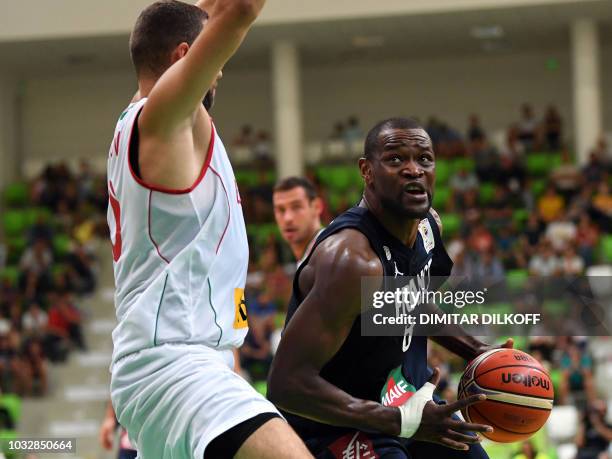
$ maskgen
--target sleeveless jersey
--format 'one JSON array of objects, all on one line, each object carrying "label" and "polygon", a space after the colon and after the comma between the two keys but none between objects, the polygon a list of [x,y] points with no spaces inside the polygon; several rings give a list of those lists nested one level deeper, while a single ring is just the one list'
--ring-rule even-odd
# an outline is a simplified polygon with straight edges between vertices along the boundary
[{"label": "sleeveless jersey", "polygon": [[147,185],[134,170],[138,164],[138,115],[146,102],[146,98],[128,106],[119,118],[108,158],[108,178],[109,204],[107,216],[112,246],[116,289],[115,301],[118,324],[113,333],[113,363],[128,354],[165,343],[201,344],[214,348],[224,349],[241,346],[247,331],[246,308],[244,302],[244,290],[249,256],[246,230],[238,191],[233,171],[222,142],[213,126],[207,157],[197,181],[189,189],[173,190]]},{"label": "sleeveless jersey", "polygon": [[[320,376],[332,384],[357,398],[380,401],[380,394],[390,372],[400,366],[407,381],[418,389],[429,379],[431,373],[427,366],[427,336],[381,337],[361,336],[361,315],[355,321],[345,341],[335,355],[321,369]],[[320,235],[315,244],[315,248],[325,239],[343,229],[352,228],[364,234],[382,264],[384,276],[392,277],[405,276],[426,278],[427,285],[431,276],[448,277],[453,264],[444,248],[436,221],[431,214],[421,221],[414,246],[410,248],[390,233],[367,208],[353,207],[335,219]],[[290,423],[303,439],[307,439],[344,433],[354,430],[320,423],[295,415],[284,413]],[[304,298],[299,289],[299,275],[309,261],[310,255],[300,266],[296,273],[293,284],[293,294],[289,305],[287,319],[288,323]]]}]

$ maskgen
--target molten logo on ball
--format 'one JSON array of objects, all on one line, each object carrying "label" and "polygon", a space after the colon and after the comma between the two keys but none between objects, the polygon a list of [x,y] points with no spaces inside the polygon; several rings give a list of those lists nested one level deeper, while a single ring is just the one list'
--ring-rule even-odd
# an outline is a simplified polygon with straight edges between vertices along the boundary
[{"label": "molten logo on ball", "polygon": [[521,384],[521,383],[527,387],[541,387],[547,390],[551,389],[550,388],[550,382],[546,379],[541,377],[515,373],[502,373],[501,377],[502,383],[514,383]]}]

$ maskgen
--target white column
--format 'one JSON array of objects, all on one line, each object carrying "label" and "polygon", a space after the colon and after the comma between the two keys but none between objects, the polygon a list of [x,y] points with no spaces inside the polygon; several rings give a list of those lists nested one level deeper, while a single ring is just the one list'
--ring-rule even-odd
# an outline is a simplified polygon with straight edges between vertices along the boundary
[{"label": "white column", "polygon": [[21,166],[17,150],[18,148],[17,136],[18,124],[17,119],[19,115],[17,109],[17,86],[15,81],[11,78],[0,78],[0,192],[6,185],[19,178]]},{"label": "white column", "polygon": [[280,41],[273,44],[272,51],[272,81],[273,89],[275,152],[277,168],[279,179],[290,175],[302,175],[304,168],[303,145],[302,108],[301,100],[299,52],[295,44],[285,41]]},{"label": "white column", "polygon": [[600,51],[597,25],[593,19],[580,18],[574,21],[571,27],[573,78],[574,128],[575,146],[578,160],[583,164],[588,158],[589,152],[595,145],[598,138],[602,133],[602,118],[600,72]]}]

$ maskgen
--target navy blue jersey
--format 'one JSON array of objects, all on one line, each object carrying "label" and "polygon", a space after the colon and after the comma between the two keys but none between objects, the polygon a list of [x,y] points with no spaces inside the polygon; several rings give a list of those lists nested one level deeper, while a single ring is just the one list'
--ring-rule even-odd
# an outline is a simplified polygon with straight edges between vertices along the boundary
[{"label": "navy blue jersey", "polygon": [[[321,369],[320,376],[332,384],[357,398],[380,401],[380,394],[390,372],[401,365],[405,379],[418,390],[429,378],[431,373],[427,366],[427,338],[422,336],[402,337],[379,337],[361,336],[361,317],[357,317],[345,341],[339,350]],[[315,243],[315,248],[325,239],[343,229],[352,228],[364,234],[383,265],[384,276],[394,277],[403,276],[431,278],[448,277],[453,264],[443,246],[438,226],[431,213],[421,221],[413,248],[407,246],[388,231],[369,210],[363,207],[354,207],[339,216],[320,234]],[[285,413],[288,421],[303,439],[345,433],[351,429],[318,423],[292,414]],[[287,324],[303,300],[299,287],[299,277],[302,270],[309,262],[311,254],[297,270],[293,283],[293,293],[288,309]]]}]

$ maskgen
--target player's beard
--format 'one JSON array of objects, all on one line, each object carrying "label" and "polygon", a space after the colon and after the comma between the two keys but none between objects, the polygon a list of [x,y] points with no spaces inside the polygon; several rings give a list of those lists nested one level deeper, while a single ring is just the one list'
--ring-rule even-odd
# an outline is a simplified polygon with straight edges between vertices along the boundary
[{"label": "player's beard", "polygon": [[214,90],[209,90],[206,94],[203,100],[203,105],[208,113],[213,106],[214,104],[215,93],[214,95]]},{"label": "player's beard", "polygon": [[422,219],[426,217],[432,204],[432,196],[430,192],[427,192],[428,204],[425,209],[421,210],[409,209],[404,206],[401,202],[401,199],[395,199],[384,197],[380,199],[382,207],[388,210],[390,214],[395,215],[401,218],[416,219]]}]

